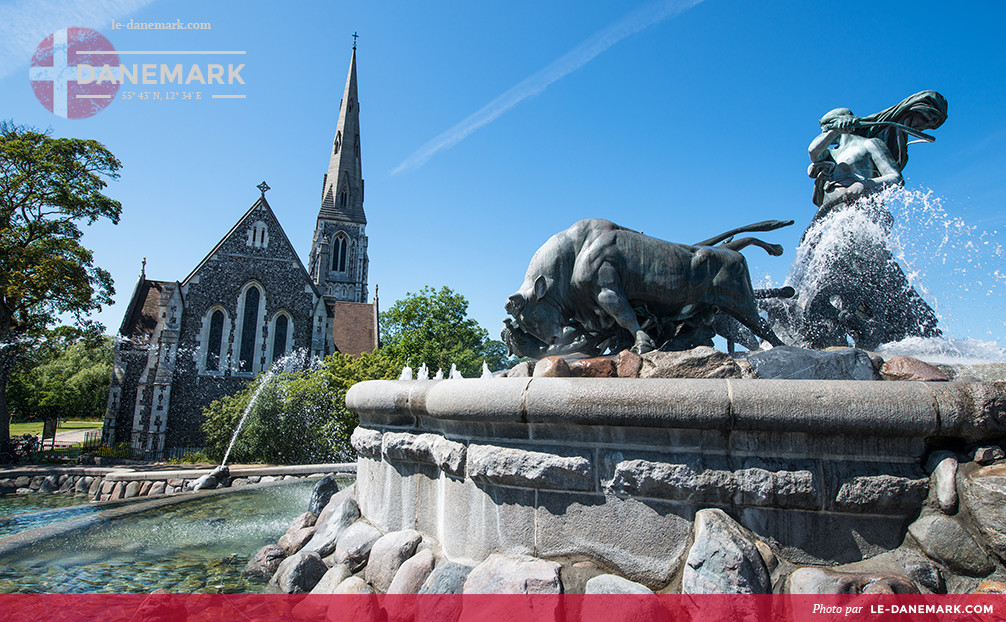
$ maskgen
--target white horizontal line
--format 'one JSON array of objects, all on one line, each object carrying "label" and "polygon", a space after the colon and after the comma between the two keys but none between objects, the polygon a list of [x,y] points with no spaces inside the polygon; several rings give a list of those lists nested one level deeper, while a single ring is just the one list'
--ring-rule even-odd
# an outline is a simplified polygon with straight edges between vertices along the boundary
[{"label": "white horizontal line", "polygon": [[210,96],[212,98],[229,99],[245,99],[247,95],[219,95],[215,94]]},{"label": "white horizontal line", "polygon": [[78,99],[110,99],[112,95],[106,94],[96,94],[92,95],[88,94],[79,94],[75,96]]},{"label": "white horizontal line", "polygon": [[244,55],[247,51],[130,51],[114,50],[110,51],[98,50],[93,50],[89,51],[78,51],[77,54],[88,54],[111,55],[115,54],[124,55],[141,55],[164,54],[180,54],[197,55],[201,54],[212,55],[220,55],[224,54],[235,55]]}]

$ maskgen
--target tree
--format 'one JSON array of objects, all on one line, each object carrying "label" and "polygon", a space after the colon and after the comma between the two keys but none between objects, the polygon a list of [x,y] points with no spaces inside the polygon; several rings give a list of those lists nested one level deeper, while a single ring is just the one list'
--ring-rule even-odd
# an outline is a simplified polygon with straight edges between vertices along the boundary
[{"label": "tree", "polygon": [[23,356],[8,382],[7,401],[12,415],[33,418],[45,413],[55,411],[65,418],[101,418],[105,411],[113,362],[113,338],[106,336],[82,335],[71,327],[61,326],[54,330],[31,351]]},{"label": "tree", "polygon": [[72,316],[81,326],[93,325],[84,316],[110,302],[114,292],[110,273],[93,265],[93,253],[80,244],[80,223],[91,224],[104,217],[117,224],[121,211],[120,203],[102,194],[107,179],[117,179],[121,164],[102,144],[92,140],[59,138],[5,121],[0,124],[0,449],[9,445],[9,417],[6,394],[8,381],[18,362],[43,334],[64,315]]},{"label": "tree", "polygon": [[396,378],[401,370],[401,363],[380,350],[355,356],[339,353],[330,355],[318,369],[274,375],[262,374],[245,389],[235,395],[212,402],[204,411],[205,419],[202,428],[207,438],[207,453],[211,459],[218,461],[222,459],[241,418],[247,409],[248,414],[229,457],[230,462],[250,461],[288,464],[352,460],[354,455],[348,441],[359,419],[345,407],[345,394],[352,385],[363,380]]},{"label": "tree", "polygon": [[381,327],[384,346],[392,356],[415,367],[425,363],[430,370],[442,369],[446,373],[453,363],[465,377],[479,376],[484,360],[492,370],[501,369],[507,362],[507,348],[502,342],[489,339],[488,332],[467,315],[468,303],[465,297],[444,286],[438,292],[427,285],[417,294],[409,293],[381,315]]}]

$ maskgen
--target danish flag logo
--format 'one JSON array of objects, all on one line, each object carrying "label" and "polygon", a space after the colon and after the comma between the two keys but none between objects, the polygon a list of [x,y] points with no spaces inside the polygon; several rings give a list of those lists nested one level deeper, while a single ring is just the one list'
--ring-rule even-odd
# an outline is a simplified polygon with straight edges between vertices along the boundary
[{"label": "danish flag logo", "polygon": [[71,119],[89,118],[109,105],[119,89],[119,84],[114,81],[91,82],[84,84],[77,83],[77,65],[99,66],[104,65],[119,66],[119,58],[109,40],[96,31],[88,28],[73,27],[55,31],[40,42],[32,58],[29,76],[34,95],[46,109],[59,117]]}]

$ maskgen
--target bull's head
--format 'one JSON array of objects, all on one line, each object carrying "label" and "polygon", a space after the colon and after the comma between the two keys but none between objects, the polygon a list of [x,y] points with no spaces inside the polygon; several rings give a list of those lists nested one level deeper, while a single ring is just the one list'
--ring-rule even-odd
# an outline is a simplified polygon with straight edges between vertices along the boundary
[{"label": "bull's head", "polygon": [[550,345],[556,342],[563,334],[563,319],[560,309],[559,301],[554,300],[554,296],[548,296],[553,280],[541,275],[535,279],[533,286],[529,292],[522,290],[510,296],[506,305],[507,312],[515,318],[519,327],[545,343]]}]

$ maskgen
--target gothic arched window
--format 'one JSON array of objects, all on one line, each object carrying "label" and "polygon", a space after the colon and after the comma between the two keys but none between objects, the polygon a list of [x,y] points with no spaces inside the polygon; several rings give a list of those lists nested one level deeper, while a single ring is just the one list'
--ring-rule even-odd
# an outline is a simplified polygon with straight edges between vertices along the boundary
[{"label": "gothic arched window", "polygon": [[224,313],[218,309],[211,314],[209,333],[207,344],[205,367],[206,371],[220,371],[220,366],[221,354],[223,339]]},{"label": "gothic arched window", "polygon": [[287,338],[289,330],[289,319],[285,314],[281,314],[274,319],[273,334],[272,363],[280,359],[287,354]]},{"label": "gothic arched window", "polygon": [[347,264],[349,240],[345,235],[340,234],[335,237],[332,249],[332,270],[336,272],[346,272],[347,268]]},{"label": "gothic arched window", "polygon": [[335,139],[334,149],[333,154],[338,154],[340,150],[342,141],[341,132],[337,131]]},{"label": "gothic arched window", "polygon": [[247,289],[244,298],[244,306],[242,314],[242,325],[240,341],[239,372],[250,372],[254,370],[255,345],[257,336],[257,327],[261,294],[257,286],[252,286]]}]

